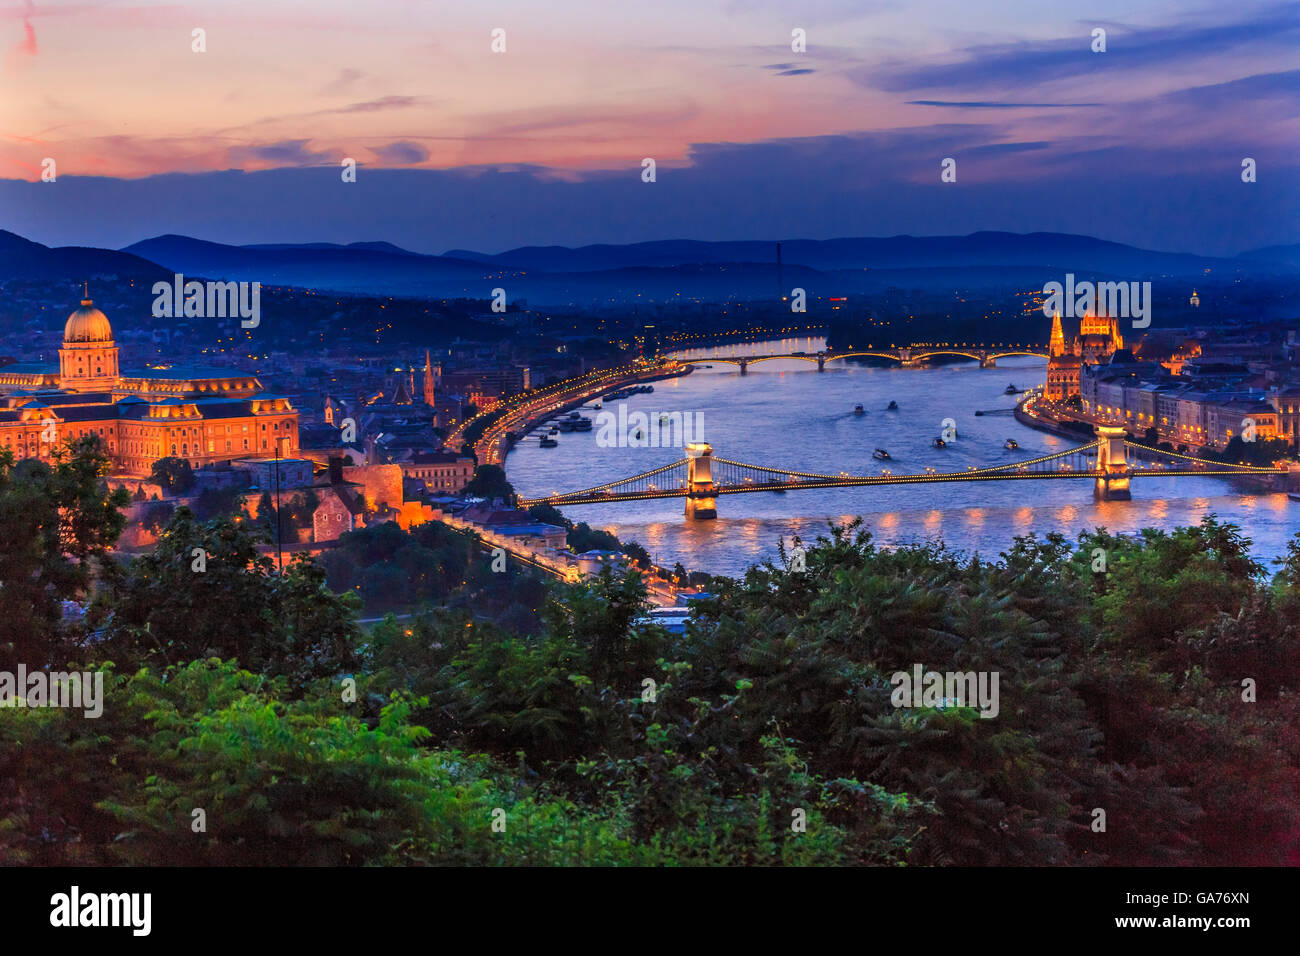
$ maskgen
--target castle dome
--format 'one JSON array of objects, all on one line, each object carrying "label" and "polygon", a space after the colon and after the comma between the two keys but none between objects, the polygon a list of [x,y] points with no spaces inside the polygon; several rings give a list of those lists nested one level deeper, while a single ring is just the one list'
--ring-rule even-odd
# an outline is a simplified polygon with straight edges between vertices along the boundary
[{"label": "castle dome", "polygon": [[83,298],[80,307],[69,315],[65,326],[64,343],[84,343],[111,342],[113,338],[111,326],[103,312],[93,306],[93,301],[89,298]]}]

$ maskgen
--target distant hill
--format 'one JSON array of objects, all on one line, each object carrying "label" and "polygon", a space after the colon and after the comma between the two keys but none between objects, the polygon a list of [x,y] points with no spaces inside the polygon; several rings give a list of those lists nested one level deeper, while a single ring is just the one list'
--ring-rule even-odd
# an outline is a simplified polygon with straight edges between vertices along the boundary
[{"label": "distant hill", "polygon": [[345,249],[384,252],[410,256],[420,256],[421,254],[404,249],[386,241],[370,241],[345,244],[319,242],[311,243],[246,244],[241,248],[264,250],[331,249]]},{"label": "distant hill", "polygon": [[1294,269],[1300,269],[1300,244],[1293,244],[1289,245],[1276,245],[1249,251],[1241,254],[1240,259],[1271,263],[1290,267]]},{"label": "distant hill", "polygon": [[74,248],[50,249],[9,233],[0,233],[0,277],[80,278],[114,274],[166,279],[176,272],[195,278],[235,280],[382,295],[488,298],[495,287],[505,287],[509,300],[525,299],[534,304],[584,304],[652,298],[765,298],[799,285],[815,296],[878,292],[892,286],[925,290],[1033,288],[1072,271],[1079,278],[1132,280],[1175,276],[1193,281],[1208,271],[1220,277],[1300,273],[1300,246],[1274,246],[1226,259],[1153,251],[1084,236],[1053,233],[980,232],[965,236],[862,238],[782,241],[783,270],[778,284],[774,241],[716,242],[673,240],[616,245],[525,247],[494,255],[456,249],[444,255],[422,255],[386,242],[227,245],[179,235],[164,235],[138,242],[120,251]]},{"label": "distant hill", "polygon": [[415,295],[490,295],[490,287],[483,289],[486,278],[498,271],[494,266],[447,257],[419,255],[385,242],[354,243],[346,246],[326,243],[231,246],[177,235],[163,235],[133,244],[124,250],[161,264],[169,270],[189,276],[375,293],[388,292]]},{"label": "distant hill", "polygon": [[169,276],[167,271],[148,259],[126,252],[86,247],[48,247],[0,229],[0,281],[20,279],[53,279],[92,280],[113,275],[155,281]]},{"label": "distant hill", "polygon": [[[966,236],[855,238],[823,240],[782,240],[782,262],[787,265],[800,265],[822,271],[835,270],[1039,266],[1082,272],[1149,274],[1169,273],[1190,274],[1206,269],[1231,269],[1241,265],[1233,260],[1152,251],[1084,236],[1050,233],[977,232]],[[664,267],[713,263],[776,263],[776,241],[714,242],[670,240],[619,245],[524,247],[491,256],[464,250],[451,250],[445,255],[506,268],[562,272],[596,271],[634,267]]]}]

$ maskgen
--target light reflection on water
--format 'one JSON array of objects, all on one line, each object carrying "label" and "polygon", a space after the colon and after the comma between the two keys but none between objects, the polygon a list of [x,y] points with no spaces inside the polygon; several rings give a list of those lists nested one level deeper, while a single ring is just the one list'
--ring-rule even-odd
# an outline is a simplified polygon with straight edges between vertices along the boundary
[{"label": "light reflection on water", "polygon": [[[799,535],[807,542],[851,516],[858,516],[882,545],[939,538],[956,549],[995,556],[1009,547],[1014,535],[1058,531],[1070,536],[1099,524],[1114,532],[1195,524],[1208,512],[1238,524],[1253,541],[1256,557],[1265,562],[1285,552],[1286,541],[1300,526],[1300,505],[1280,493],[1270,494],[1215,478],[1134,479],[1131,502],[1094,502],[1090,480],[1017,481],[846,488],[721,496],[716,521],[685,521],[681,498],[569,508],[568,517],[643,543],[658,563],[739,575],[748,564],[775,557],[778,539]],[[928,464],[943,472],[1033,457],[1070,447],[1071,441],[1026,428],[1007,413],[1016,398],[1002,394],[1009,381],[1022,389],[1043,382],[1044,361],[1028,357],[1001,359],[997,369],[979,369],[975,362],[929,369],[880,368],[830,363],[823,374],[801,360],[774,360],[752,365],[745,376],[728,364],[655,384],[655,393],[632,396],[625,404],[656,422],[660,412],[703,413],[704,437],[719,456],[743,462],[821,473],[880,474],[882,464],[870,456],[876,446],[890,450],[894,474],[923,470]],[[659,467],[685,456],[682,448],[600,448],[593,432],[560,434],[558,449],[542,449],[530,438],[511,452],[506,466],[511,483],[525,497],[585,487]],[[768,344],[768,352],[818,351],[822,341],[803,338]],[[947,416],[957,421],[958,439],[942,450],[929,446]],[[755,354],[759,349],[752,345],[731,347],[730,354]],[[1016,451],[1002,448],[1009,436],[1021,445]],[[856,403],[864,404],[865,416],[852,412]],[[890,399],[898,402],[899,411],[886,411]],[[974,410],[1003,410],[979,417]],[[617,401],[604,406],[617,413]]]}]

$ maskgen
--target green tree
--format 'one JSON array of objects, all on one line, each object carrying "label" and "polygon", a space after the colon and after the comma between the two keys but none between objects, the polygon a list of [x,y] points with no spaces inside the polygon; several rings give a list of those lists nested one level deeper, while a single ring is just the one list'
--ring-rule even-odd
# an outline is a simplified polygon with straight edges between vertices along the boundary
[{"label": "green tree", "polygon": [[504,470],[498,465],[478,465],[475,470],[474,476],[462,492],[467,496],[490,499],[499,498],[509,503],[514,501],[515,491],[506,478]]},{"label": "green tree", "polygon": [[105,557],[125,526],[121,511],[130,501],[124,489],[108,491],[104,482],[110,463],[97,439],[85,438],[69,442],[57,452],[52,464],[30,459],[15,466],[11,451],[0,450],[0,594],[0,651],[6,657],[35,666],[67,659],[68,643],[77,637],[60,630],[61,601],[85,598],[93,572],[112,572]]},{"label": "green tree", "polygon": [[168,456],[156,460],[153,464],[149,480],[157,484],[169,495],[182,495],[189,491],[196,483],[192,467],[186,459]]},{"label": "green tree", "polygon": [[235,660],[248,670],[290,677],[294,687],[353,668],[357,663],[354,613],[360,602],[350,595],[339,596],[325,588],[325,571],[301,555],[279,575],[274,575],[272,561],[257,549],[262,538],[244,523],[222,518],[198,524],[188,508],[180,507],[151,552],[130,562],[115,584],[112,613],[102,650],[106,658],[159,667],[215,656]]}]

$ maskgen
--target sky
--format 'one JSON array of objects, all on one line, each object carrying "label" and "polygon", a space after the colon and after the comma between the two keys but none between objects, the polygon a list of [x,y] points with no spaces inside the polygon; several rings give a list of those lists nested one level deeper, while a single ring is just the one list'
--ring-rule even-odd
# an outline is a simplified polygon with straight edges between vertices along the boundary
[{"label": "sky", "polygon": [[[169,231],[227,243],[388,240],[419,252],[679,238],[716,239],[962,234],[982,229],[1078,232],[1156,249],[1223,255],[1300,238],[1300,3],[1010,0],[655,0],[533,0],[511,3],[402,0],[225,0],[203,3],[0,0],[0,226],[45,244],[119,246]],[[339,165],[349,157],[358,163],[356,182],[343,182]],[[956,182],[940,181],[945,158],[955,159]],[[1255,160],[1256,182],[1242,183],[1243,159]],[[655,182],[641,178],[646,157],[656,160]],[[45,160],[54,160],[55,182],[41,182]],[[1093,52],[1096,29],[1105,30],[1105,52]],[[791,49],[795,30],[806,35],[806,50]],[[504,30],[504,53],[491,49],[497,29]],[[205,52],[194,52],[194,30],[202,29]]]}]

